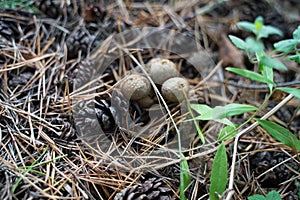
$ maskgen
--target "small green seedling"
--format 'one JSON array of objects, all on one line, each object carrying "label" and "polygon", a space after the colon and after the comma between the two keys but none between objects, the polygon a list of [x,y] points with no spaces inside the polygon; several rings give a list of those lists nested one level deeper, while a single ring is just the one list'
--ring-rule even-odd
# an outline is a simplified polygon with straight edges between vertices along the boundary
[{"label": "small green seedling", "polygon": [[248,200],[281,200],[281,196],[280,195],[277,191],[273,190],[269,192],[267,192],[269,193],[265,196],[257,194],[253,195],[248,197]]},{"label": "small green seedling", "polygon": [[254,33],[256,37],[255,38],[251,37],[246,38],[245,41],[237,37],[230,35],[229,37],[235,46],[245,51],[247,54],[251,62],[258,65],[259,72],[253,72],[245,69],[227,68],[227,70],[238,74],[250,79],[254,81],[265,83],[269,86],[271,92],[275,84],[273,78],[273,69],[286,70],[288,69],[284,64],[279,61],[274,59],[270,56],[265,53],[265,47],[261,39],[266,38],[271,34],[282,35],[282,32],[278,29],[274,27],[265,25],[263,23],[263,17],[257,17],[254,23],[244,21],[237,23],[238,26]]}]

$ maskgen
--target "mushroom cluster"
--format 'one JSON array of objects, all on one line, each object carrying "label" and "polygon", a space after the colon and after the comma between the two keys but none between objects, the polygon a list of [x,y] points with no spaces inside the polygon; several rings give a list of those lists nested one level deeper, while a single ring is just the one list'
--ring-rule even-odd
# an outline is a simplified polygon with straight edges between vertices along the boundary
[{"label": "mushroom cluster", "polygon": [[[179,77],[179,72],[177,68],[175,63],[167,59],[159,58],[152,58],[146,65],[146,70],[150,77],[156,85],[161,91],[161,93],[166,101],[172,103],[180,103],[186,99],[188,95],[189,89],[189,85],[185,78]],[[152,106],[155,102],[156,98],[152,89],[150,81],[144,76],[140,74],[132,74],[127,76],[121,81],[120,86],[121,91],[127,99],[137,101],[141,108],[148,108]]]}]

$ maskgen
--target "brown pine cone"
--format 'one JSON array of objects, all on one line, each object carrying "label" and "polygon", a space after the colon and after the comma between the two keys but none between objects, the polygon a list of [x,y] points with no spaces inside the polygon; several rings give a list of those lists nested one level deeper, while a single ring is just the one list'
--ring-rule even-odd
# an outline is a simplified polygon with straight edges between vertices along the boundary
[{"label": "brown pine cone", "polygon": [[113,116],[110,104],[105,100],[103,99],[96,98],[95,101],[95,110],[97,118],[100,124],[103,131],[107,131],[112,130],[115,128],[115,120]]},{"label": "brown pine cone", "polygon": [[79,28],[75,29],[67,39],[66,43],[68,48],[68,58],[73,59],[71,58],[75,58],[79,55],[79,51],[83,57],[87,56],[91,50],[91,48],[95,39],[95,36],[92,36],[89,32],[85,27],[77,27]]},{"label": "brown pine cone", "polygon": [[118,193],[116,195],[113,200],[165,200],[171,200],[172,198],[172,192],[170,188],[164,184],[163,180],[158,178],[149,178],[149,179],[145,181],[142,185],[135,185],[131,187],[128,187],[122,190]]},{"label": "brown pine cone", "polygon": [[35,5],[38,9],[49,17],[53,18],[57,18],[61,16],[63,17],[67,17],[70,19],[71,19],[77,15],[80,15],[81,7],[80,3],[76,1],[75,2],[75,4],[73,3],[74,1],[60,0],[36,0],[35,3]]},{"label": "brown pine cone", "polygon": [[[285,160],[290,158],[288,155],[282,152],[274,152],[267,151],[263,152],[260,152],[255,154],[250,157],[250,167],[253,172],[254,170],[254,174],[257,176]],[[258,180],[263,187],[277,187],[279,184],[288,180],[294,175],[295,175],[293,171],[298,171],[299,167],[295,161],[294,160],[290,160],[283,164],[279,166],[270,171],[266,174],[259,180]],[[289,168],[287,167],[285,166],[289,166]]]}]

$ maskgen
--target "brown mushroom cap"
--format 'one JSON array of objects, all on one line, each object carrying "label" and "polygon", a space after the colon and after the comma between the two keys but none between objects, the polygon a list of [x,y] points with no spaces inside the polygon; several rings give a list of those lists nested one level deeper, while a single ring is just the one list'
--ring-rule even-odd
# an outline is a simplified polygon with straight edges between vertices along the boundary
[{"label": "brown mushroom cap", "polygon": [[185,78],[175,77],[167,80],[162,84],[162,88],[161,89],[163,97],[167,100],[171,102],[179,102],[179,103],[185,100],[188,95],[189,89],[189,85]]},{"label": "brown mushroom cap", "polygon": [[179,75],[179,73],[176,67],[175,63],[167,59],[158,58],[154,58],[149,61],[146,66],[146,69],[155,84],[159,84],[160,85],[168,79],[175,77]]},{"label": "brown mushroom cap", "polygon": [[122,81],[120,85],[121,92],[122,92],[124,96],[128,99],[135,100],[139,100],[149,95],[151,89],[151,85],[148,79],[145,77],[141,75],[136,74],[132,74],[125,77]]}]

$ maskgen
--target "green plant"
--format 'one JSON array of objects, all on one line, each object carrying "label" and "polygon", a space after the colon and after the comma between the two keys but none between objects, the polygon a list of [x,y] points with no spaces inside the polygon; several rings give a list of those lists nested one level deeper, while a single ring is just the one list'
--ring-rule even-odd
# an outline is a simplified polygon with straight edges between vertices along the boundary
[{"label": "green plant", "polygon": [[44,175],[46,174],[42,172],[37,170],[34,170],[34,168],[53,162],[62,158],[66,157],[68,155],[62,155],[52,159],[40,162],[41,160],[45,155],[49,149],[48,150],[48,146],[47,148],[45,148],[41,155],[34,161],[31,165],[20,168],[23,170],[21,178],[20,176],[15,183],[12,188],[12,192],[14,193],[21,182],[22,182],[24,176],[25,178],[28,173],[36,173]]},{"label": "green plant", "polygon": [[[256,124],[260,125],[274,138],[289,147],[296,150],[300,150],[300,143],[297,137],[284,127],[270,121],[266,120],[270,115],[266,115],[260,119],[255,118],[256,114],[264,107],[276,89],[291,94],[287,97],[287,101],[294,97],[300,98],[300,89],[289,87],[278,87],[274,81],[274,69],[281,70],[287,70],[286,66],[275,58],[283,55],[287,59],[300,63],[300,54],[297,45],[300,44],[300,26],[293,32],[293,39],[283,40],[274,44],[275,50],[270,54],[266,53],[264,44],[261,39],[266,38],[271,34],[282,35],[281,31],[275,27],[264,25],[262,17],[257,17],[254,23],[248,22],[241,22],[237,23],[238,26],[254,33],[255,37],[249,37],[244,40],[229,34],[229,38],[236,47],[245,51],[251,61],[256,67],[254,71],[244,69],[229,67],[226,70],[244,77],[258,83],[266,84],[269,91],[263,103],[259,108],[250,105],[236,104],[229,104],[225,106],[217,106],[214,108],[201,104],[191,104],[190,107],[200,115],[191,120],[212,120],[227,125],[219,132],[218,140],[223,141],[236,137],[235,142],[234,153],[236,154],[238,138],[248,129],[239,133],[237,132],[252,120],[256,120]],[[224,192],[227,181],[227,168],[219,168],[222,166],[227,166],[227,161],[224,156],[225,144],[222,142],[215,156],[211,177],[210,198],[215,199]],[[249,119],[239,126],[231,122],[228,117],[245,113],[246,112],[254,112]],[[248,198],[249,200],[259,199],[281,199],[279,194],[274,190],[265,197],[261,195],[254,195]],[[232,162],[231,175],[229,185],[229,191],[233,189],[235,157]],[[226,199],[230,199],[230,191]],[[222,179],[217,178],[222,173]],[[249,128],[257,126],[255,124]],[[223,152],[221,157],[219,152]],[[222,172],[216,169],[222,169]]]},{"label": "green plant", "polygon": [[[256,37],[255,38],[249,37],[244,40],[231,35],[229,37],[235,46],[245,51],[249,57],[250,61],[258,66],[258,72],[255,72],[243,69],[235,68],[225,68],[227,70],[257,82],[268,84],[270,94],[266,98],[262,106],[262,108],[276,90],[280,90],[293,95],[298,98],[300,98],[300,89],[287,87],[277,87],[274,81],[273,72],[274,69],[285,70],[287,69],[285,65],[279,61],[274,59],[274,57],[282,56],[286,56],[286,59],[293,60],[298,63],[300,63],[300,55],[299,50],[296,45],[300,44],[300,25],[293,33],[293,39],[282,40],[274,44],[275,49],[272,53],[272,55],[267,55],[264,45],[260,38],[265,38],[272,34],[281,35],[281,31],[273,27],[264,25],[262,17],[257,17],[254,23],[246,22],[239,22],[237,25],[254,33]],[[300,150],[299,141],[296,136],[285,128],[273,122],[257,119],[257,122],[265,129],[276,139],[288,146],[297,150]]]},{"label": "green plant", "polygon": [[273,190],[269,192],[267,192],[269,193],[265,196],[257,194],[253,195],[248,197],[248,200],[281,200],[281,196],[280,195],[277,191]]},{"label": "green plant", "polygon": [[24,8],[30,11],[34,11],[34,7],[33,2],[32,0],[0,0],[0,9],[11,9]]},{"label": "green plant", "polygon": [[226,148],[224,143],[222,142],[217,151],[215,157],[212,168],[212,171],[210,179],[211,184],[210,185],[210,200],[218,200],[220,195],[225,191],[227,183],[228,172],[228,168],[227,165],[228,165],[226,152]]},{"label": "green plant", "polygon": [[[277,87],[273,77],[273,69],[285,70],[287,69],[285,65],[279,61],[273,58],[279,55],[268,55],[265,51],[265,47],[261,39],[267,37],[271,34],[276,34],[281,35],[281,31],[273,27],[264,25],[262,17],[257,17],[254,23],[246,22],[239,22],[237,25],[254,33],[256,37],[249,37],[244,40],[231,35],[229,37],[235,46],[245,51],[253,64],[257,65],[258,69],[258,72],[237,68],[228,67],[226,70],[257,82],[268,85],[270,93],[268,95],[260,108],[249,105],[237,104],[232,103],[225,106],[217,106],[214,108],[201,104],[192,104],[190,107],[200,115],[196,117],[192,120],[213,120],[222,123],[226,125],[221,131],[218,138],[220,140],[226,140],[232,138],[237,134],[237,130],[243,127],[247,123],[254,118],[256,113],[253,114],[252,117],[243,124],[238,126],[230,121],[228,117],[245,113],[245,112],[258,111],[266,104],[274,92],[276,90],[280,90],[293,95],[298,98],[300,98],[300,90],[296,88],[284,87]],[[269,131],[272,136],[288,146],[293,147],[299,150],[298,143],[300,141],[293,141],[297,139],[293,134],[283,127],[271,122],[266,122],[266,120],[257,120],[259,124],[268,131]],[[296,45],[300,43],[300,26],[293,32],[293,39],[287,40],[283,40],[275,44],[274,43],[275,51],[280,51],[280,56],[287,54],[295,54],[286,58],[288,59],[292,59],[297,62],[299,60],[295,58],[300,55]],[[275,131],[276,129],[285,130],[284,133],[282,132]],[[291,146],[291,141],[295,145]]]},{"label": "green plant", "polygon": [[180,184],[179,188],[180,192],[180,200],[185,200],[187,199],[184,193],[184,192],[191,182],[191,177],[188,163],[186,159],[182,153],[181,156],[182,161],[180,163]]}]

